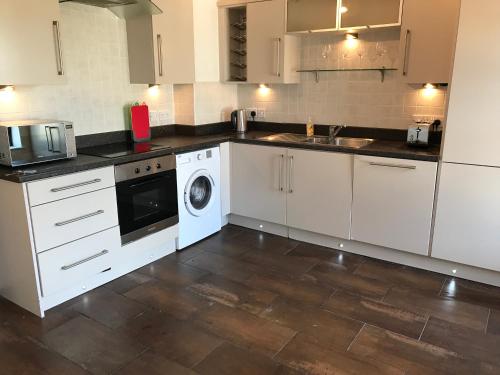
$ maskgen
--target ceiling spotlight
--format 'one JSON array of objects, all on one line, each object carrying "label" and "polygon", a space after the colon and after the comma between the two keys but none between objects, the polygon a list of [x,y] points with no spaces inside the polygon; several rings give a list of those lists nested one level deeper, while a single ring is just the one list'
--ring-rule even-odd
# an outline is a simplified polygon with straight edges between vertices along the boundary
[{"label": "ceiling spotlight", "polygon": [[350,32],[345,34],[345,39],[348,40],[355,40],[359,39],[359,34],[355,32]]}]

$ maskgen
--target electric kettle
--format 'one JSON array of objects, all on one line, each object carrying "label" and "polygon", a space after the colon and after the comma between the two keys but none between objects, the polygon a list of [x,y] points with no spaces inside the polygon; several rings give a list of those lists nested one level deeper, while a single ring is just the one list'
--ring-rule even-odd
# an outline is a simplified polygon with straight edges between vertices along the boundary
[{"label": "electric kettle", "polygon": [[248,130],[247,121],[247,111],[244,109],[239,109],[237,110],[232,112],[231,115],[231,124],[233,128],[234,129],[235,129],[237,133],[244,133]]}]

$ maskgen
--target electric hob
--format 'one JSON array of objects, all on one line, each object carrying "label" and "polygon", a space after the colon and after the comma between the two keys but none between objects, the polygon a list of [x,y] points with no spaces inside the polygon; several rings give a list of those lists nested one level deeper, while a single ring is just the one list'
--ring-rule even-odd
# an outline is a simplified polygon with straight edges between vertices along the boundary
[{"label": "electric hob", "polygon": [[141,143],[116,143],[91,147],[86,148],[78,150],[78,153],[81,154],[101,157],[106,158],[114,158],[132,155],[145,153],[162,149],[168,149],[172,147],[168,146],[157,145],[152,143],[146,142]]}]

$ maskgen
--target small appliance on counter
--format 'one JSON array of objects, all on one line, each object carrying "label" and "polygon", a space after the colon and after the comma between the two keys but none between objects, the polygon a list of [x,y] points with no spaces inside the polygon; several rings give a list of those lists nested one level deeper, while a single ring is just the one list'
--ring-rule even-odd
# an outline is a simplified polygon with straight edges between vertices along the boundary
[{"label": "small appliance on counter", "polygon": [[130,107],[131,124],[132,134],[134,142],[147,142],[151,140],[151,134],[149,114],[149,110],[148,106],[144,103],[141,104],[137,103]]},{"label": "small appliance on counter", "polygon": [[247,132],[248,129],[247,112],[245,109],[239,109],[237,110],[232,112],[231,115],[231,122],[233,129],[235,129],[237,133],[243,133]]},{"label": "small appliance on counter", "polygon": [[0,122],[0,164],[12,167],[16,167],[46,162],[57,160],[75,158],[77,155],[75,138],[73,124],[70,122],[51,120],[29,120],[25,121],[16,121]]},{"label": "small appliance on counter", "polygon": [[412,147],[420,147],[424,148],[429,146],[429,139],[430,131],[432,124],[428,122],[417,122],[409,126],[408,130],[407,139],[407,144]]}]

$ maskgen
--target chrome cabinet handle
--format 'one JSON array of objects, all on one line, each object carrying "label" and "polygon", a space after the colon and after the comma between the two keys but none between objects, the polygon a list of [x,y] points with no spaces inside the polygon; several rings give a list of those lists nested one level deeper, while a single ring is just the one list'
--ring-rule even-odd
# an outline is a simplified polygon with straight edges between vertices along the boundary
[{"label": "chrome cabinet handle", "polygon": [[276,65],[276,70],[275,75],[280,78],[281,74],[281,38],[277,38],[275,39],[277,47],[276,58],[277,58]]},{"label": "chrome cabinet handle", "polygon": [[408,75],[408,63],[410,39],[411,35],[411,30],[407,29],[406,31],[405,40],[404,60],[403,61],[403,75],[406,76]]},{"label": "chrome cabinet handle", "polygon": [[51,189],[50,191],[55,193],[76,188],[85,186],[102,182],[102,180],[98,178],[99,179],[96,179],[79,183],[71,185]]},{"label": "chrome cabinet handle", "polygon": [[395,164],[386,163],[370,162],[369,165],[372,166],[376,166],[393,168],[406,169],[413,170],[417,169],[417,167],[413,165]]},{"label": "chrome cabinet handle", "polygon": [[282,153],[280,156],[279,173],[279,190],[283,192],[284,191],[283,182],[283,172],[284,156]]},{"label": "chrome cabinet handle", "polygon": [[162,38],[161,34],[157,34],[157,42],[158,58],[158,62],[159,76],[162,77],[163,77],[163,59],[162,42]]},{"label": "chrome cabinet handle", "polygon": [[74,223],[79,221],[83,220],[96,216],[100,215],[104,213],[104,210],[98,210],[98,211],[72,219],[65,221],[56,223],[55,226],[59,227]]},{"label": "chrome cabinet handle", "polygon": [[109,251],[107,250],[103,250],[103,251],[97,254],[91,256],[82,260],[76,262],[72,264],[64,266],[61,267],[61,270],[66,271],[88,262],[95,259],[105,255],[109,253]]},{"label": "chrome cabinet handle", "polygon": [[293,177],[294,163],[294,158],[295,157],[291,156],[289,158],[289,192],[290,194],[294,192],[293,183]]},{"label": "chrome cabinet handle", "polygon": [[64,75],[64,70],[62,52],[61,40],[60,36],[59,21],[53,21],[53,31],[56,50],[56,54],[57,72],[60,76]]}]

